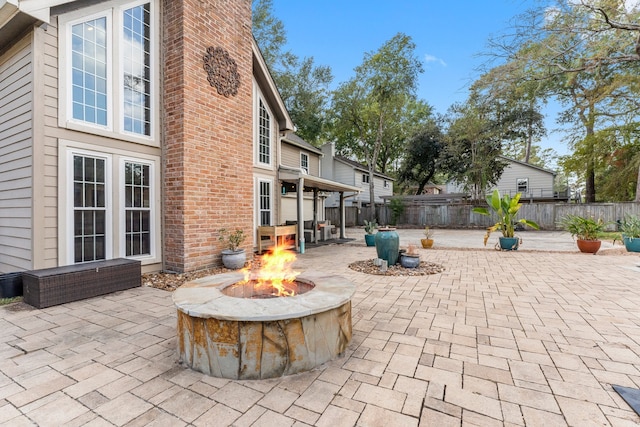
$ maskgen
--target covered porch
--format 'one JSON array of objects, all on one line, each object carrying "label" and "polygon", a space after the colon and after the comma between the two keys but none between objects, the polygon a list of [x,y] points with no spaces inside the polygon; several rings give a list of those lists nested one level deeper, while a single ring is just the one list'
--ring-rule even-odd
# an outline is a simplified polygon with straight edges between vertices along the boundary
[{"label": "covered porch", "polygon": [[[339,193],[340,199],[339,207],[340,213],[340,222],[339,227],[336,231],[336,238],[341,239],[346,239],[345,203],[345,199],[356,195],[361,192],[361,188],[319,177],[306,174],[301,169],[289,168],[281,166],[278,171],[278,178],[281,183],[287,190],[296,193],[296,216],[298,243],[298,249],[300,253],[305,253],[305,230],[310,237],[310,241],[315,243],[319,241],[320,233],[325,233],[329,230],[320,230],[319,223],[318,201],[321,193],[325,192],[335,192]],[[311,226],[310,228],[305,227],[304,193],[308,193],[313,192],[313,212]]]}]

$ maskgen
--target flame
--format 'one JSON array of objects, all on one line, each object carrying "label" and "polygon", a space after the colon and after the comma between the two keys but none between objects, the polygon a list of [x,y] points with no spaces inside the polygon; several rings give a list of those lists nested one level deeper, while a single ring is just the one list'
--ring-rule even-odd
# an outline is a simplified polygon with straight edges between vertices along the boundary
[{"label": "flame", "polygon": [[253,282],[255,288],[261,290],[272,290],[272,295],[283,296],[291,296],[295,295],[296,288],[295,279],[301,273],[292,269],[292,264],[296,261],[296,256],[294,252],[275,246],[272,250],[262,256],[261,261],[262,267],[257,270],[243,269],[244,279],[243,283]]}]

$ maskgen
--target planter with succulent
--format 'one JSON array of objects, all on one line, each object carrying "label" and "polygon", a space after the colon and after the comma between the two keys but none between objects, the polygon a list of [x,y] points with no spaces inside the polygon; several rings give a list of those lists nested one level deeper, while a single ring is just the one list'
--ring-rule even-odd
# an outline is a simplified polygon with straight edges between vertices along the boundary
[{"label": "planter with succulent", "polygon": [[621,234],[625,247],[628,252],[640,252],[640,218],[636,216],[632,215],[627,215],[619,224],[619,230]]},{"label": "planter with succulent", "polygon": [[374,220],[370,221],[364,220],[364,228],[366,233],[365,236],[365,241],[367,246],[375,246],[375,232],[378,227],[378,223]]},{"label": "planter with succulent", "polygon": [[421,239],[421,243],[423,248],[430,248],[432,247],[434,242],[433,237],[433,231],[427,226],[426,225],[423,231],[425,238]]},{"label": "planter with succulent", "polygon": [[503,236],[499,238],[499,247],[497,244],[495,249],[508,250],[517,250],[522,240],[515,234],[515,228],[516,224],[522,224],[538,230],[539,228],[538,224],[532,220],[522,219],[517,219],[518,212],[522,205],[519,201],[522,193],[517,193],[513,198],[506,194],[501,197],[498,190],[494,190],[491,196],[488,196],[486,200],[491,211],[485,207],[475,207],[472,212],[487,216],[491,216],[491,212],[495,213],[498,217],[498,221],[492,226],[488,228],[484,237],[484,244],[486,245],[491,233],[495,231],[500,231]]},{"label": "planter with succulent", "polygon": [[599,236],[604,230],[607,224],[600,218],[597,220],[591,217],[588,218],[576,215],[567,215],[560,220],[559,224],[563,229],[571,234],[576,240],[577,245],[580,251],[584,253],[589,253],[596,254],[600,248],[601,242]]},{"label": "planter with succulent", "polygon": [[416,250],[416,245],[412,244],[408,244],[407,250],[400,254],[400,263],[402,267],[407,268],[417,268],[420,264],[420,257]]},{"label": "planter with succulent", "polygon": [[244,241],[247,238],[242,229],[237,229],[234,231],[229,231],[224,228],[219,230],[219,237],[218,239],[225,249],[222,250],[222,261],[224,266],[229,269],[239,269],[245,266],[246,260],[246,253],[244,249],[240,248],[240,246]]}]

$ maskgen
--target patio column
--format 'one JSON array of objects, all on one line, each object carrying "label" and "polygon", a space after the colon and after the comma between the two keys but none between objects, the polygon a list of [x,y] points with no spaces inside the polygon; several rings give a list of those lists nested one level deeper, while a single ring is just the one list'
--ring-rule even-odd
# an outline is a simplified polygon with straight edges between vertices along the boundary
[{"label": "patio column", "polygon": [[318,189],[314,187],[313,192],[313,243],[317,243],[319,238],[318,233],[318,213],[317,209],[318,193]]},{"label": "patio column", "polygon": [[305,247],[304,224],[304,213],[303,209],[304,197],[304,178],[300,177],[298,180],[297,189],[297,217],[298,219],[297,224],[298,228],[299,248],[299,253],[305,253]]},{"label": "patio column", "polygon": [[346,238],[345,233],[346,228],[345,224],[346,218],[345,209],[344,192],[339,192],[340,198],[339,204],[340,210],[340,239],[344,239]]}]

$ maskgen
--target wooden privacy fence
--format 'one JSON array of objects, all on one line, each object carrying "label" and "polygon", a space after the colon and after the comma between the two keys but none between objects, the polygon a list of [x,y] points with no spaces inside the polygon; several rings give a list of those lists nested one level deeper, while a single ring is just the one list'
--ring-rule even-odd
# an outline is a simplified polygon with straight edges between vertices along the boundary
[{"label": "wooden privacy fence", "polygon": [[[388,205],[375,207],[375,216],[380,224],[391,224],[399,226],[420,227],[427,225],[431,227],[450,228],[485,228],[494,224],[496,220],[495,216],[489,217],[480,215],[472,212],[474,205],[468,204],[448,204],[444,205],[407,205],[394,222],[392,212]],[[634,202],[578,204],[566,203],[524,203],[519,212],[518,218],[525,218],[537,222],[543,230],[555,230],[559,229],[557,224],[561,218],[569,214],[587,217],[600,218],[609,223],[608,230],[612,231],[616,229],[616,221],[623,219],[627,215],[640,216],[640,203]],[[346,207],[345,222],[347,227],[362,226],[365,220],[371,218],[371,207]],[[325,218],[333,224],[340,225],[340,215],[339,208],[325,208]]]}]

